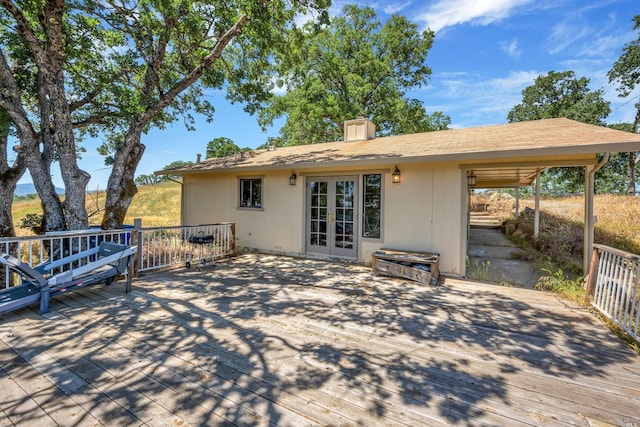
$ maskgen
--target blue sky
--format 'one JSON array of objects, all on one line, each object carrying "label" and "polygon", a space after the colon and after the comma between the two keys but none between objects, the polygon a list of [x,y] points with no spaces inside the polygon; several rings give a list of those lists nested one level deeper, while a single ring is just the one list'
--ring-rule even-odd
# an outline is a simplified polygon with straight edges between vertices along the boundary
[{"label": "blue sky", "polygon": [[[640,94],[640,88],[624,99],[618,97],[614,86],[609,84],[606,74],[620,54],[624,45],[639,36],[632,29],[632,17],[640,13],[640,3],[636,0],[420,0],[367,2],[384,22],[390,14],[397,13],[406,16],[422,29],[431,28],[437,34],[426,64],[433,70],[428,86],[409,92],[408,96],[422,100],[429,112],[440,111],[452,117],[451,127],[460,128],[505,123],[508,111],[521,100],[521,91],[539,75],[552,71],[573,70],[578,77],[589,77],[592,90],[603,88],[613,111],[607,123],[631,122],[635,114],[634,104]],[[197,153],[205,154],[207,142],[216,137],[230,137],[238,146],[254,148],[264,143],[269,136],[277,136],[282,121],[263,133],[254,118],[244,112],[241,105],[229,105],[222,92],[214,91],[208,93],[217,110],[213,123],[198,120],[196,131],[188,132],[180,122],[162,131],[152,131],[142,139],[147,148],[136,175],[149,174],[176,160],[195,160]],[[88,142],[80,166],[92,175],[88,190],[105,189],[109,173],[95,149],[96,144]],[[334,1],[331,11],[332,15],[339,14],[346,1]],[[63,186],[58,170],[53,172],[55,185]],[[21,182],[31,182],[28,172]]]}]

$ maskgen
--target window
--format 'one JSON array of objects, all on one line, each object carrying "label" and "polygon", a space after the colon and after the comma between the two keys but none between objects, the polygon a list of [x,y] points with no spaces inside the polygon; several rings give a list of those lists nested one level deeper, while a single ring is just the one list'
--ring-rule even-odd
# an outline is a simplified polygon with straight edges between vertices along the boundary
[{"label": "window", "polygon": [[254,178],[252,179],[240,179],[240,208],[262,208],[262,178]]},{"label": "window", "polygon": [[363,175],[364,186],[363,197],[363,232],[362,236],[369,238],[381,238],[381,207],[382,175],[380,174]]}]

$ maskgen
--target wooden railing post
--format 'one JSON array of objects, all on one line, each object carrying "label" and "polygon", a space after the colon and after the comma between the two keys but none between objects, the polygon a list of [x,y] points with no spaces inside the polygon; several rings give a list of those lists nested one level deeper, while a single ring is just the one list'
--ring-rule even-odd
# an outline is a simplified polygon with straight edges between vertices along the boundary
[{"label": "wooden railing post", "polygon": [[587,278],[586,285],[585,300],[585,304],[589,304],[592,296],[594,293],[597,280],[598,276],[600,253],[597,247],[594,246],[593,248],[589,271]]},{"label": "wooden railing post", "polygon": [[236,224],[235,223],[231,223],[230,225],[231,229],[231,254],[233,257],[237,256],[236,249],[236,239],[235,228]]},{"label": "wooden railing post", "polygon": [[132,263],[130,263],[130,271],[131,277],[137,278],[140,265],[142,258],[142,246],[140,237],[142,225],[142,219],[136,218],[134,221],[134,228],[132,232],[131,241],[132,246],[137,246],[137,250]]}]

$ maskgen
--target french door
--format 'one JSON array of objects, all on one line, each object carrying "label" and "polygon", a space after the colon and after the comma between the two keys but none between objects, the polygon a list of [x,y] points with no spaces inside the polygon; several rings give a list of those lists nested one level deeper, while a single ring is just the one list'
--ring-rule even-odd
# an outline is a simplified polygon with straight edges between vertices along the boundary
[{"label": "french door", "polygon": [[306,252],[357,258],[357,176],[337,176],[335,177],[308,177],[306,184]]}]

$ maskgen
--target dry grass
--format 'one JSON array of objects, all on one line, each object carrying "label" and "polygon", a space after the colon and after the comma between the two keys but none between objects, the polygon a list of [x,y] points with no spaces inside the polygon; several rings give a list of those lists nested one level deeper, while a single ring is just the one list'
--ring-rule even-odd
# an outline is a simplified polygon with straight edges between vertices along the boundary
[{"label": "dry grass", "polygon": [[[608,195],[596,195],[594,202],[594,213],[597,218],[595,229],[595,242],[638,254],[640,253],[640,197]],[[541,201],[541,213],[546,219],[548,231],[554,234],[550,238],[557,238],[566,244],[569,244],[569,248],[575,247],[576,255],[582,255],[582,246],[584,222],[584,197],[567,197],[546,199]],[[534,200],[526,200],[524,205],[534,207]]]},{"label": "dry grass", "polygon": [[[513,217],[516,202],[509,196],[499,196],[488,194],[472,195],[472,208],[479,209],[487,205],[490,212],[502,220],[508,220],[516,238],[528,242],[538,250],[543,257],[547,257],[568,273],[582,274],[584,215],[584,200],[582,196],[542,199],[540,205],[540,236],[533,240],[533,215],[522,215],[516,221]],[[594,213],[598,219],[595,229],[595,242],[617,248],[631,253],[640,254],[640,197],[608,195],[596,195],[594,202]],[[535,204],[533,198],[521,200],[521,212],[527,207],[534,208]]]},{"label": "dry grass", "polygon": [[[133,224],[134,218],[141,218],[144,227],[155,227],[179,225],[180,219],[181,194],[180,184],[173,182],[138,187],[138,192],[134,198],[125,219],[125,224]],[[101,224],[105,198],[105,192],[88,193],[86,202],[90,225],[97,225]],[[13,209],[13,217],[16,224],[28,214],[42,214],[40,199],[24,199],[14,202]],[[34,234],[29,230],[16,227],[16,233],[20,236],[26,236]]]}]

